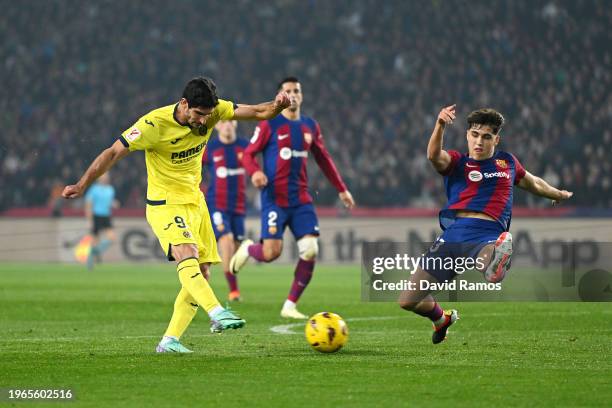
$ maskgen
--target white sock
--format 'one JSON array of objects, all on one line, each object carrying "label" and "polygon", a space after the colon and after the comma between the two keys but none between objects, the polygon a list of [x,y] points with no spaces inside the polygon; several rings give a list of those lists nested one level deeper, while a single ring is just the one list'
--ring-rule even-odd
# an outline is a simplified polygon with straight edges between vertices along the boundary
[{"label": "white sock", "polygon": [[161,344],[165,344],[172,341],[176,341],[180,340],[176,337],[172,336],[163,336],[161,341],[160,342]]},{"label": "white sock", "polygon": [[292,301],[287,299],[284,303],[283,308],[284,309],[296,309],[296,303]]},{"label": "white sock", "polygon": [[212,310],[208,312],[209,317],[213,318],[216,315],[224,311],[225,309],[219,305],[216,305]]}]

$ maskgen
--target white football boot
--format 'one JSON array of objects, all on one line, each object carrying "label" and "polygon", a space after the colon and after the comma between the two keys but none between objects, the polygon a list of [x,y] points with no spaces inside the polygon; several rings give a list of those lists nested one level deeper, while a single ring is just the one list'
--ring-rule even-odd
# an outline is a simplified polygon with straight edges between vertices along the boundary
[{"label": "white football boot", "polygon": [[253,244],[253,240],[248,239],[243,240],[238,248],[230,260],[229,267],[231,273],[235,275],[239,273],[240,269],[246,264],[249,258],[248,247]]},{"label": "white football boot", "polygon": [[305,320],[309,317],[305,315],[298,311],[294,303],[291,305],[286,303],[281,310],[280,314],[282,318],[287,318],[301,320]]},{"label": "white football boot", "polygon": [[494,283],[500,282],[504,279],[506,272],[510,269],[511,263],[511,256],[513,252],[512,241],[512,235],[508,232],[502,232],[494,244],[494,252],[492,261],[484,272],[484,276],[486,281]]}]

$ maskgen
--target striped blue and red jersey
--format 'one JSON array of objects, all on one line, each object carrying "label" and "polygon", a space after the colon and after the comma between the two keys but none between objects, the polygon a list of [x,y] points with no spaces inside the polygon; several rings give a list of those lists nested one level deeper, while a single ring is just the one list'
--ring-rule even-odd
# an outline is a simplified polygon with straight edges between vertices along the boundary
[{"label": "striped blue and red jersey", "polygon": [[291,207],[312,202],[312,198],[308,190],[307,161],[309,154],[313,155],[319,167],[338,192],[343,192],[347,189],[329,153],[325,147],[319,125],[315,120],[302,115],[298,120],[290,120],[281,115],[259,123],[244,154],[244,167],[250,175],[261,169],[255,158],[257,153],[263,152],[263,171],[268,179],[268,183],[262,192],[262,204],[273,203],[281,207]]},{"label": "striped blue and red jersey", "polygon": [[475,160],[455,150],[450,150],[451,162],[446,170],[440,173],[443,174],[448,203],[439,213],[440,227],[444,230],[454,222],[456,210],[465,210],[479,212],[486,214],[498,221],[505,230],[509,230],[512,212],[513,186],[520,182],[526,172],[524,168],[514,155],[501,151],[496,152],[491,158],[483,160]]},{"label": "striped blue and red jersey", "polygon": [[246,185],[245,174],[245,170],[242,163],[244,152],[248,144],[248,140],[238,137],[233,143],[227,144],[222,142],[216,136],[208,142],[205,154],[203,156],[203,163],[208,171],[209,175],[209,183],[206,193],[206,200],[209,206],[213,207],[216,211],[224,211],[236,214],[245,214],[246,209],[245,196]]}]

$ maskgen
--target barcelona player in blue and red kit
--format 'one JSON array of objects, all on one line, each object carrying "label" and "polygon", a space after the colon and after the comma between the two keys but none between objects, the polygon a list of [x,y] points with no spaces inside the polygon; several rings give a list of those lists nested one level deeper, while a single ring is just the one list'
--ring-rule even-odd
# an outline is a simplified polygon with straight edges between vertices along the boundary
[{"label": "barcelona player in blue and red kit", "polygon": [[[427,156],[436,170],[443,176],[448,202],[440,212],[440,223],[443,233],[424,256],[425,260],[433,258],[446,259],[470,258],[487,281],[496,283],[502,280],[510,266],[512,251],[512,236],[509,231],[512,211],[512,195],[514,184],[536,195],[552,199],[553,203],[570,198],[573,193],[550,186],[547,182],[525,170],[517,158],[510,153],[494,150],[500,140],[500,131],[505,121],[500,113],[492,109],[480,109],[469,114],[467,119],[468,127],[467,132],[468,154],[443,150],[443,135],[445,127],[455,120],[455,105],[443,108],[440,113],[428,145]],[[456,310],[443,311],[433,298],[428,290],[422,290],[420,282],[438,283],[452,280],[457,274],[453,268],[445,269],[441,263],[431,262],[426,267],[417,268],[411,279],[417,289],[404,291],[400,298],[400,306],[430,319],[434,325],[432,340],[435,345],[444,340],[449,326],[459,318]]]},{"label": "barcelona player in blue and red kit", "polygon": [[244,239],[245,229],[246,197],[246,172],[242,164],[244,151],[248,144],[248,140],[236,136],[237,121],[231,121],[221,121],[216,124],[217,137],[211,139],[203,156],[203,163],[208,171],[209,177],[208,187],[206,191],[206,200],[209,206],[213,228],[220,252],[224,274],[228,282],[230,290],[228,297],[230,301],[240,301],[240,294],[236,276],[229,271],[229,262],[239,243]]},{"label": "barcelona player in blue and red kit", "polygon": [[[301,85],[296,77],[289,77],[280,82],[279,88],[290,96],[291,106],[283,111],[277,118],[259,123],[244,155],[244,165],[255,187],[262,189],[261,236],[263,243],[254,244],[249,240],[244,240],[229,264],[231,271],[237,273],[250,257],[263,262],[270,262],[279,257],[282,251],[282,240],[285,229],[288,225],[296,240],[299,252],[299,260],[295,270],[294,280],[290,291],[281,311],[281,317],[301,319],[308,318],[297,310],[296,303],[311,279],[318,250],[319,225],[308,188],[308,182],[306,169],[308,156],[312,154],[321,170],[339,193],[339,197],[346,207],[350,208],[354,207],[354,201],[325,147],[319,125],[315,120],[300,114],[302,99]],[[263,171],[254,156],[263,152]]]}]

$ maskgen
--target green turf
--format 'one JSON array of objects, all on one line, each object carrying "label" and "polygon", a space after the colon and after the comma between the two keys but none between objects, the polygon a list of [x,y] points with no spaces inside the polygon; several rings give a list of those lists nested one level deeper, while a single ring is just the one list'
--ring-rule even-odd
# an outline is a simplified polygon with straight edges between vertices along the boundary
[{"label": "green turf", "polygon": [[[612,308],[610,304],[564,303],[457,303],[461,318],[445,343],[435,346],[430,343],[430,324],[390,303],[360,303],[359,268],[319,266],[300,307],[303,312],[334,311],[347,319],[350,330],[349,344],[337,354],[325,355],[311,350],[303,338],[301,325],[289,328],[298,334],[276,334],[269,331],[272,326],[290,323],[277,316],[292,279],[292,268],[273,266],[249,266],[240,277],[245,302],[235,307],[248,321],[246,328],[219,335],[208,334],[208,319],[201,311],[182,340],[196,352],[190,355],[157,355],[153,351],[167,324],[179,282],[171,265],[103,265],[90,273],[77,266],[51,265],[1,265],[0,270],[0,387],[69,387],[75,389],[77,400],[67,406],[266,406],[374,406],[606,406],[612,400],[611,328]],[[216,269],[212,280],[219,296],[228,293],[221,273]]]}]

